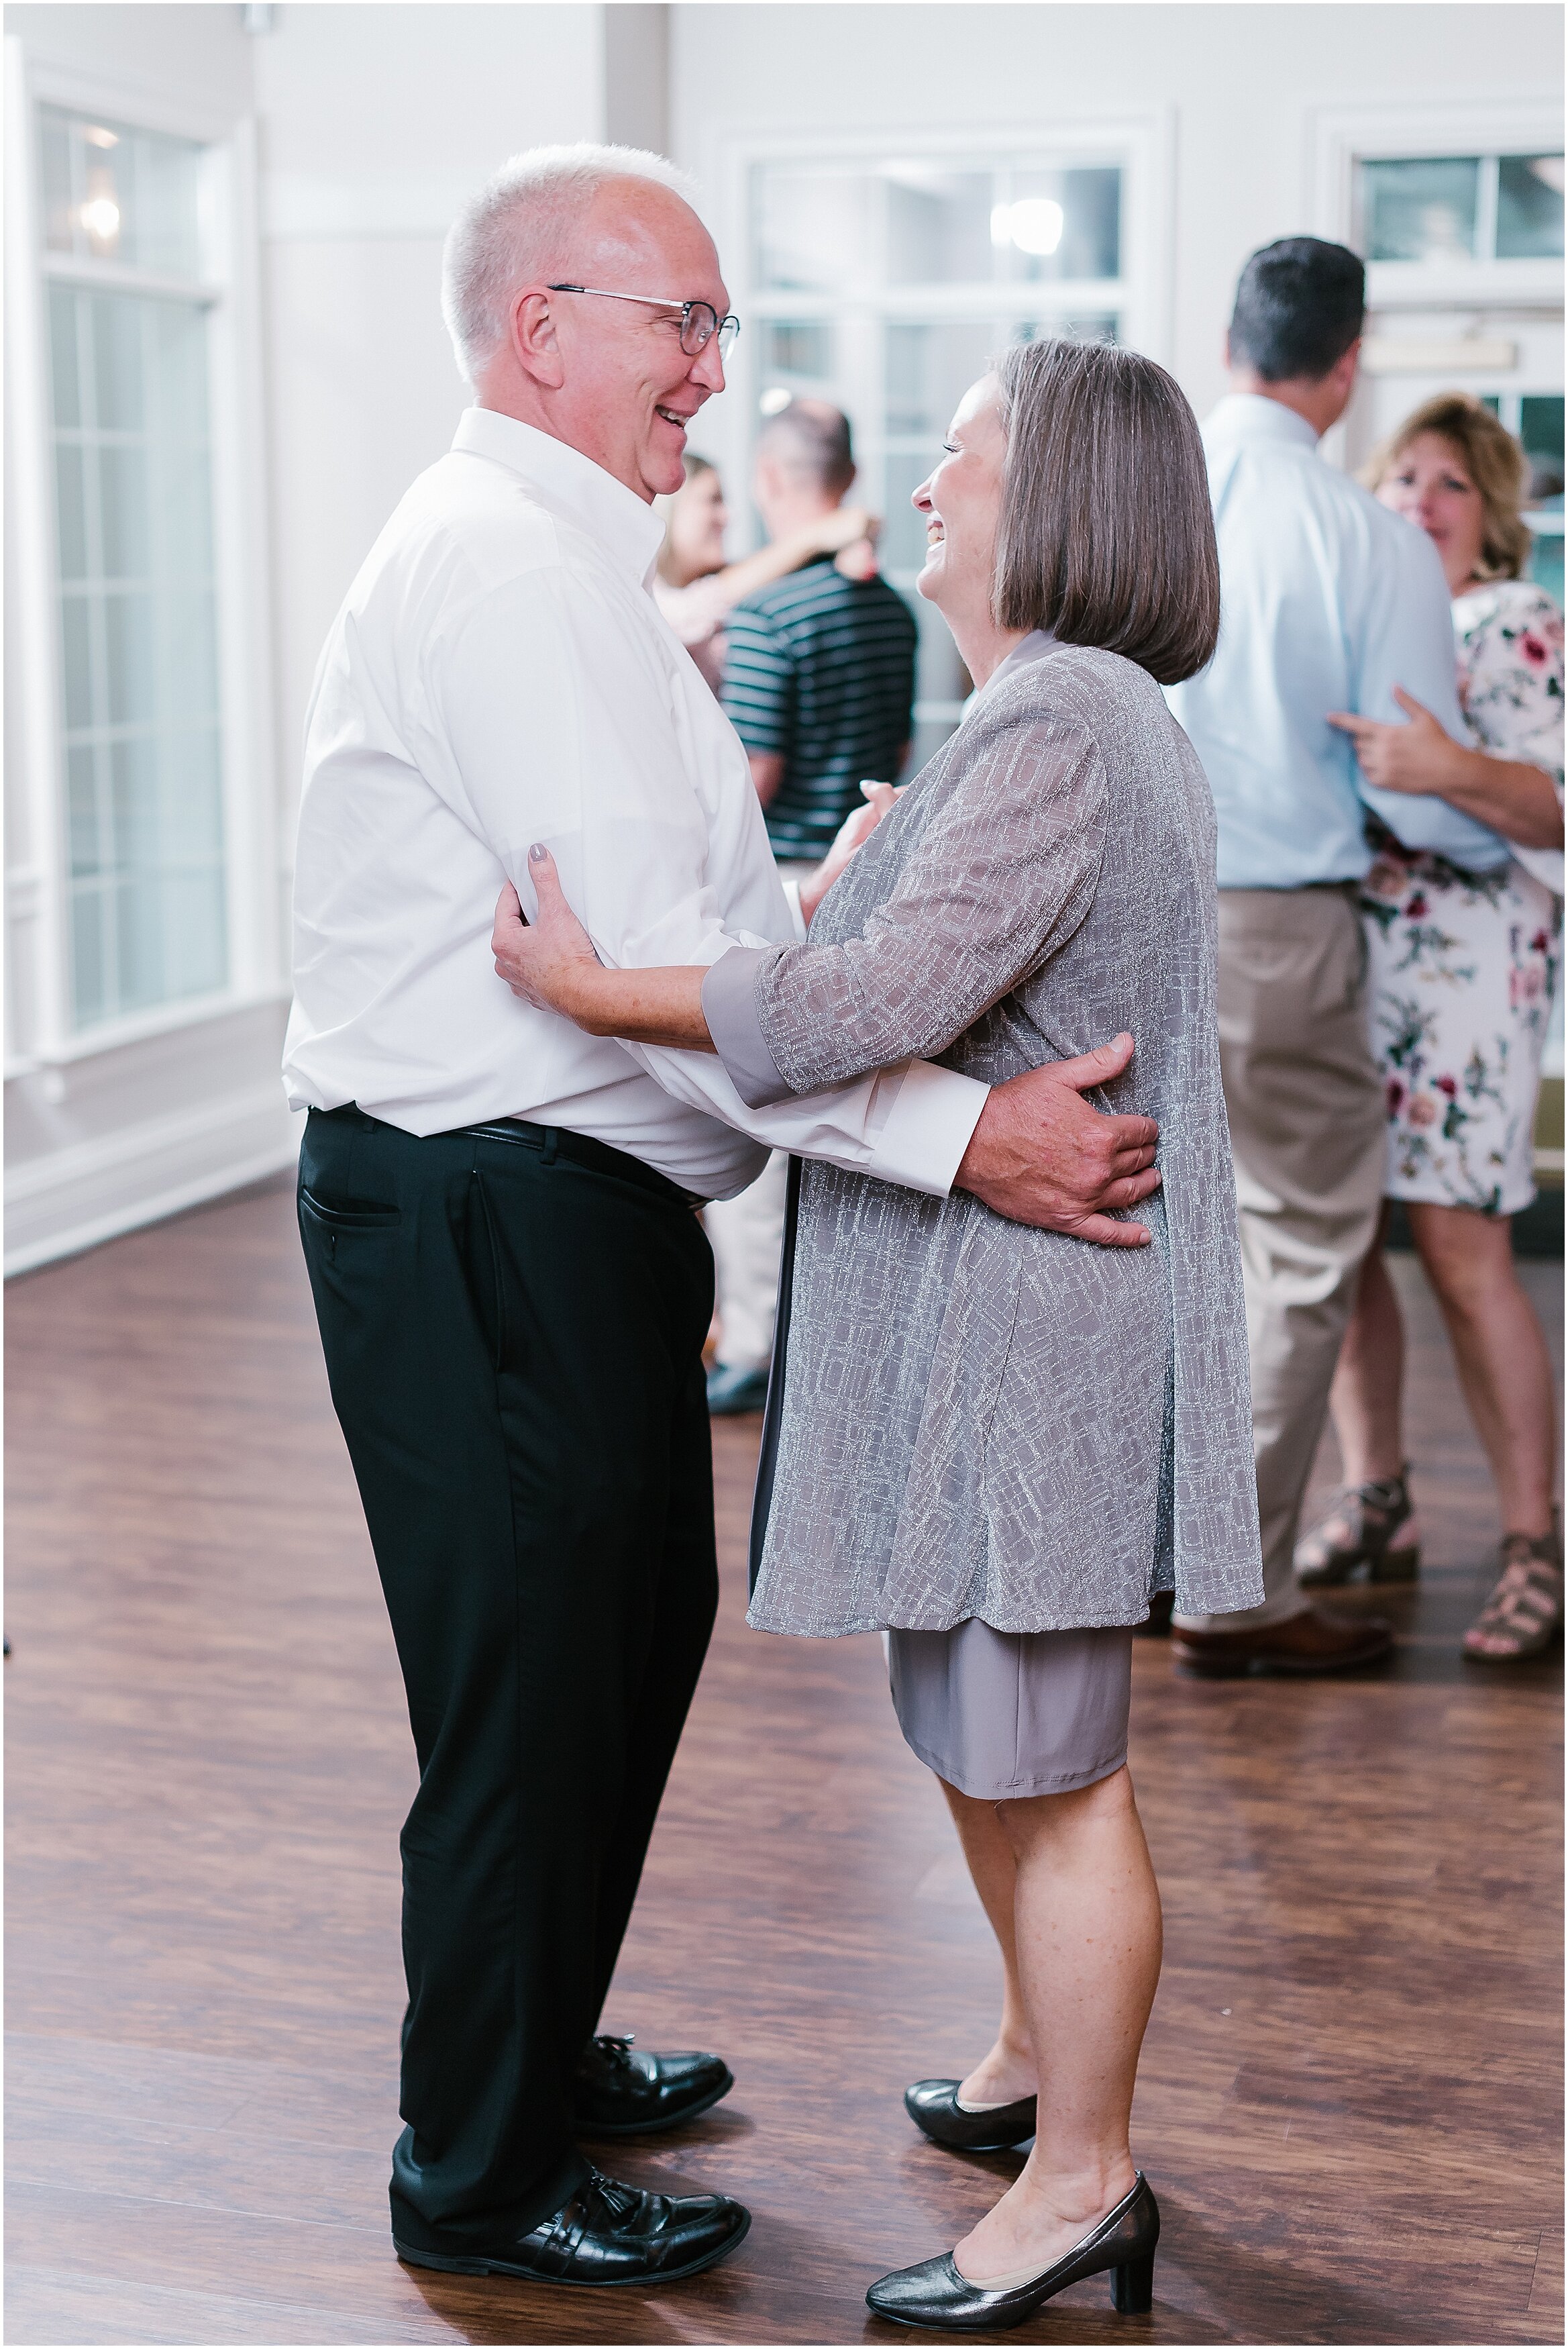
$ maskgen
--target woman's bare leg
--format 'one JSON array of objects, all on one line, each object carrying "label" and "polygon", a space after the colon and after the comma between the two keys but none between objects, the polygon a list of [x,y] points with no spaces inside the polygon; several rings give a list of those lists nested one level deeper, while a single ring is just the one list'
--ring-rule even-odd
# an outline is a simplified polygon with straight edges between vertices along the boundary
[{"label": "woman's bare leg", "polygon": [[1509,1219],[1429,1203],[1410,1203],[1408,1211],[1413,1237],[1446,1322],[1468,1407],[1489,1459],[1499,1498],[1504,1531],[1543,1537],[1553,1529],[1556,1447],[1553,1380],[1544,1335],[1514,1269]]},{"label": "woman's bare leg", "polygon": [[971,1875],[998,1944],[1005,1972],[1002,2012],[995,2043],[959,2085],[959,2099],[966,2105],[1006,2104],[1035,2094],[1037,2083],[1034,2050],[1018,1976],[1015,1932],[1015,1902],[1017,1868],[1013,1845],[998,1816],[995,1802],[976,1799],[939,1780],[950,1808]]},{"label": "woman's bare leg", "polygon": [[1016,1862],[1015,1923],[1016,1965],[1039,2077],[1039,2128],[1030,2158],[1016,2183],[955,2250],[960,2271],[976,2283],[1047,2264],[1068,2250],[1134,2183],[1128,2127],[1138,2059],[1161,1968],[1161,1902],[1126,1767],[1074,1793],[1007,1802],[997,1807]]},{"label": "woman's bare leg", "polygon": [[1344,1483],[1351,1486],[1398,1477],[1403,1470],[1402,1392],[1404,1371],[1404,1336],[1401,1312],[1384,1255],[1380,1233],[1363,1267],[1354,1308],[1330,1392],[1331,1413],[1342,1456]]}]

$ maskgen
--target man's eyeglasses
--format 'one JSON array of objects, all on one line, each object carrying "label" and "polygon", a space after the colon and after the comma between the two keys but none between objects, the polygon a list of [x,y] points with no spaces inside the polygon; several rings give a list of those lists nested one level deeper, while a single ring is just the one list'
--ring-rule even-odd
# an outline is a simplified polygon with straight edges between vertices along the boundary
[{"label": "man's eyeglasses", "polygon": [[697,357],[717,336],[720,358],[727,355],[739,329],[740,320],[732,313],[720,317],[712,305],[705,301],[637,295],[561,282],[548,286],[547,290],[632,302],[680,312],[680,348],[689,357]]}]

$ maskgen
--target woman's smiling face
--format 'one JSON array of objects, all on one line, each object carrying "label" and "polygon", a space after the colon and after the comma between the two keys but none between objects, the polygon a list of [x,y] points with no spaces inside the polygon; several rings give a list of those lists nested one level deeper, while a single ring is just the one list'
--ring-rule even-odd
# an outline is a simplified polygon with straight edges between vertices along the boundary
[{"label": "woman's smiling face", "polygon": [[1418,524],[1434,542],[1454,588],[1470,579],[1481,562],[1485,531],[1485,507],[1458,448],[1436,432],[1422,432],[1411,440],[1387,473],[1377,492],[1379,501]]},{"label": "woman's smiling face", "polygon": [[988,375],[971,388],[958,406],[940,463],[913,493],[912,502],[927,523],[927,559],[915,583],[918,593],[943,611],[949,623],[983,622],[990,616],[1006,443],[995,377]]}]

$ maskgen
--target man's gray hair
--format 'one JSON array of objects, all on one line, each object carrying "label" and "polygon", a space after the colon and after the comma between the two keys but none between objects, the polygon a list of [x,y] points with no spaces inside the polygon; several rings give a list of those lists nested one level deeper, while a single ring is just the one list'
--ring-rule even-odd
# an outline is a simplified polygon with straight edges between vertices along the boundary
[{"label": "man's gray hair", "polygon": [[649,181],[695,202],[694,183],[665,159],[645,150],[586,143],[534,148],[511,158],[466,205],[449,230],[443,255],[442,311],[463,377],[471,384],[506,337],[511,296],[517,288],[535,279],[548,280],[567,269],[571,236],[602,185],[617,178]]}]

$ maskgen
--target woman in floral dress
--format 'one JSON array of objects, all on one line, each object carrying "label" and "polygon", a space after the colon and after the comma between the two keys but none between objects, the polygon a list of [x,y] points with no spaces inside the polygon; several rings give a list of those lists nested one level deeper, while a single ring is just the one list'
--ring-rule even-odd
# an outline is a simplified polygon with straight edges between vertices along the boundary
[{"label": "woman in floral dress", "polygon": [[[1446,1319],[1466,1399],[1491,1462],[1505,1527],[1495,1588],[1463,1644],[1474,1661],[1509,1661],[1539,1652],[1562,1628],[1563,1589],[1561,1537],[1554,1510],[1555,1405],[1546,1342],[1514,1269],[1509,1218],[1532,1200],[1532,1132],[1542,1051],[1559,967],[1563,887],[1563,621],[1550,597],[1520,577],[1531,541],[1520,512],[1526,468],[1519,445],[1478,400],[1455,393],[1425,403],[1376,455],[1365,477],[1380,500],[1423,527],[1437,543],[1454,600],[1460,691],[1471,741],[1456,744],[1421,704],[1400,693],[1409,724],[1383,724],[1336,712],[1332,720],[1352,734],[1367,779],[1385,789],[1436,793],[1496,829],[1516,850],[1506,867],[1481,875],[1407,849],[1378,826],[1362,899],[1369,952],[1374,1044],[1386,1082],[1390,1149],[1387,1195],[1405,1203],[1416,1246]],[[1407,1484],[1401,1426],[1402,1326],[1396,1295],[1379,1247],[1368,1258],[1331,1398],[1348,1482],[1297,1555],[1305,1582],[1341,1582],[1364,1563],[1376,1581],[1414,1577],[1420,1539]]]}]

